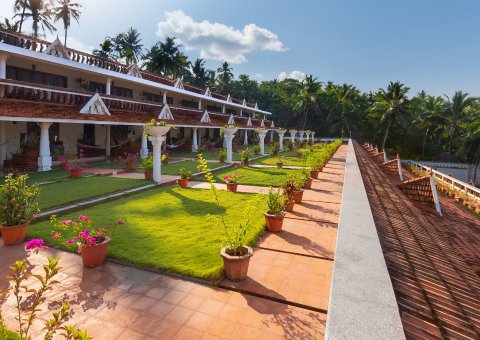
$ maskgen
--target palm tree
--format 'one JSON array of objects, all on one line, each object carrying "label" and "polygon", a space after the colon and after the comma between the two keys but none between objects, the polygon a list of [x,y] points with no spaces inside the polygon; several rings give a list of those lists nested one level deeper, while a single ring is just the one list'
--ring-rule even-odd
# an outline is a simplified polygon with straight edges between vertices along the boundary
[{"label": "palm tree", "polygon": [[[17,16],[19,13],[20,18],[19,23],[18,32],[22,33],[22,28],[25,17],[25,13],[27,4],[26,5],[26,0],[15,0],[14,5],[14,12]],[[6,19],[5,19],[6,21],[8,20]]]},{"label": "palm tree", "polygon": [[75,19],[78,24],[81,13],[80,9],[82,6],[77,3],[71,3],[70,0],[57,0],[58,6],[53,8],[53,10],[55,17],[55,22],[62,20],[63,22],[65,32],[64,43],[65,47],[67,44],[67,37],[68,29],[71,24],[71,18]]},{"label": "palm tree", "polygon": [[205,60],[201,59],[202,58],[197,58],[195,62],[191,65],[192,77],[191,81],[192,85],[199,87],[206,87],[209,79],[206,68],[205,67]]},{"label": "palm tree", "polygon": [[111,39],[110,38],[106,38],[104,42],[100,44],[99,45],[100,49],[94,49],[92,53],[94,55],[104,59],[110,60],[117,61],[116,59],[114,45]]},{"label": "palm tree", "polygon": [[139,42],[141,42],[140,34],[137,29],[133,29],[132,27],[125,33],[121,34],[120,46],[122,50],[122,55],[125,59],[126,64],[129,65],[138,62],[142,56],[142,51],[143,45]]},{"label": "palm tree", "polygon": [[217,70],[217,79],[218,89],[222,94],[226,94],[230,92],[230,84],[234,76],[232,72],[232,69],[227,61],[224,61],[221,66]]},{"label": "palm tree", "polygon": [[474,109],[475,100],[473,97],[469,97],[469,93],[464,93],[461,91],[456,91],[451,99],[445,95],[447,99],[446,109],[444,117],[446,123],[445,125],[449,139],[448,146],[449,157],[449,161],[451,161],[451,155],[453,140],[458,132],[461,125],[465,120],[466,116]]},{"label": "palm tree", "polygon": [[480,115],[477,110],[472,116],[468,125],[463,134],[460,138],[460,146],[459,150],[460,154],[464,156],[469,163],[471,162],[474,166],[474,170],[473,183],[476,183],[477,174],[477,170],[480,164]]},{"label": "palm tree", "polygon": [[20,32],[20,21],[11,22],[9,19],[5,18],[3,23],[0,22],[0,28],[15,32]]},{"label": "palm tree", "polygon": [[302,87],[300,91],[298,101],[295,105],[294,110],[299,113],[303,113],[303,125],[302,129],[305,130],[307,121],[309,114],[313,113],[317,113],[319,109],[318,101],[321,88],[321,84],[317,82],[317,78],[315,78],[311,75],[307,75],[302,83]]},{"label": "palm tree", "polygon": [[404,117],[408,111],[410,102],[406,95],[409,90],[410,89],[399,82],[390,82],[386,91],[382,88],[375,96],[375,101],[371,107],[371,111],[379,116],[381,124],[386,124],[385,132],[382,143],[382,149],[384,149],[391,127],[398,121],[404,123]]},{"label": "palm tree", "polygon": [[346,130],[351,139],[352,129],[357,129],[359,122],[358,110],[359,108],[356,102],[356,98],[360,96],[360,93],[354,86],[345,84],[341,86],[336,86],[330,83],[326,87],[325,91],[329,110],[329,114],[327,118],[331,131],[333,132],[341,130]]},{"label": "palm tree", "polygon": [[25,10],[22,14],[18,13],[14,16],[20,16],[22,21],[26,18],[31,18],[33,23],[32,24],[33,36],[38,39],[39,33],[38,35],[40,27],[44,33],[46,29],[51,33],[57,29],[50,23],[52,12],[50,6],[51,2],[47,0],[26,0],[25,5]]},{"label": "palm tree", "polygon": [[144,61],[143,66],[150,72],[157,73],[164,76],[177,78],[190,74],[188,58],[180,50],[181,45],[177,45],[174,37],[167,37],[165,42],[158,42],[148,50],[143,59]]}]

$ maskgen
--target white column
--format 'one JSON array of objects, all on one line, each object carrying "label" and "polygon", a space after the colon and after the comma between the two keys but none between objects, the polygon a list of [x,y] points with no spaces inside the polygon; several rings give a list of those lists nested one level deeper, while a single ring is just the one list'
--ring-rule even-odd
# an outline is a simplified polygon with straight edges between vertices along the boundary
[{"label": "white column", "polygon": [[200,150],[201,144],[201,128],[198,128],[198,144],[197,142],[198,146],[199,151]]},{"label": "white column", "polygon": [[315,132],[311,132],[311,134],[312,144],[314,141],[314,136]]},{"label": "white column", "polygon": [[161,183],[161,148],[164,141],[165,143],[166,137],[167,136],[159,136],[157,137],[153,136],[149,136],[148,139],[152,142],[153,148],[153,178],[154,182],[159,183]]},{"label": "white column", "polygon": [[108,123],[106,126],[106,156],[109,157],[110,157],[111,153],[111,127]]},{"label": "white column", "polygon": [[265,155],[265,151],[264,142],[266,135],[268,131],[269,130],[258,130],[260,141],[260,153],[261,155]]},{"label": "white column", "polygon": [[299,131],[299,138],[300,142],[303,142],[304,138],[304,131]]},{"label": "white column", "polygon": [[0,167],[3,167],[3,162],[6,158],[7,157],[6,150],[6,136],[5,123],[4,121],[0,121]]},{"label": "white column", "polygon": [[271,130],[270,141],[271,144],[273,144],[274,136],[274,130]]},{"label": "white column", "polygon": [[244,145],[247,146],[248,144],[248,129],[245,129],[244,141]]},{"label": "white column", "polygon": [[40,145],[38,161],[38,171],[47,171],[51,170],[52,160],[50,153],[49,136],[49,128],[51,123],[47,122],[39,123],[40,129]]},{"label": "white column", "polygon": [[144,157],[148,157],[148,144],[147,135],[145,131],[143,129],[142,133],[141,146],[140,152],[140,156],[143,158]]},{"label": "white column", "polygon": [[234,129],[223,129],[224,140],[225,146],[226,144],[227,156],[227,163],[232,163],[232,143],[234,136],[234,135],[237,130],[236,128]]},{"label": "white column", "polygon": [[295,138],[297,131],[295,130],[290,130],[289,132],[291,136],[292,145],[295,147]]},{"label": "white column", "polygon": [[109,95],[111,94],[111,89],[112,79],[109,77],[108,76],[106,83],[106,94]]},{"label": "white column", "polygon": [[163,93],[163,102],[162,100],[163,104],[167,104],[167,93],[165,90]]},{"label": "white column", "polygon": [[0,54],[0,79],[6,79],[6,61],[8,57],[6,54]]},{"label": "white column", "polygon": [[197,133],[198,128],[194,127],[193,130],[193,134],[192,147],[192,151],[194,152],[198,152],[198,148]]},{"label": "white column", "polygon": [[202,108],[202,99],[199,99],[198,105],[198,109],[201,110]]},{"label": "white column", "polygon": [[226,112],[226,108],[224,104],[222,107],[222,113],[225,113]]},{"label": "white column", "polygon": [[285,150],[283,148],[283,140],[285,132],[285,131],[278,130],[280,131],[278,131],[279,139],[279,150],[281,151]]},{"label": "white column", "polygon": [[306,132],[306,140],[307,144],[309,141],[310,133],[308,132]]}]

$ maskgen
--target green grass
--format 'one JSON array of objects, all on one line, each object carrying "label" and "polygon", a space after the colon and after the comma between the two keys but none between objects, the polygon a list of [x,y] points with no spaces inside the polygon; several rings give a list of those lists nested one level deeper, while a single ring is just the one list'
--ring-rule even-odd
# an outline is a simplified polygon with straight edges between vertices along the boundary
[{"label": "green grass", "polygon": [[[304,160],[297,157],[287,157],[284,161],[284,165],[289,166],[303,166],[305,165]],[[277,157],[267,157],[269,158],[264,158],[258,159],[253,161],[253,164],[270,165],[276,165],[277,159]],[[280,153],[280,157],[284,158],[284,155]]]},{"label": "green grass", "polygon": [[[167,188],[157,188],[113,201],[97,205],[82,211],[65,216],[64,218],[76,218],[81,214],[86,215],[99,226],[112,225],[111,240],[108,252],[108,256],[142,266],[161,269],[185,275],[211,280],[219,278],[223,269],[223,263],[218,251],[226,244],[223,230],[207,218],[207,214],[218,214],[225,211],[227,224],[239,223],[243,213],[243,208],[254,195],[219,190],[221,209],[217,206],[209,190],[169,187]],[[260,197],[261,202],[251,217],[255,226],[247,235],[247,244],[254,245],[264,230],[264,219],[263,214],[266,209],[265,197]],[[31,225],[28,232],[30,237],[40,237],[59,246],[72,249],[59,240],[52,240],[49,221],[42,221]],[[115,225],[118,219],[126,219],[125,225]]]},{"label": "green grass", "polygon": [[[197,158],[198,153],[190,152],[183,152],[181,153],[171,153],[170,156],[176,158]],[[207,152],[203,152],[203,155],[206,160],[218,160],[218,151],[213,152],[211,151],[205,151]],[[244,149],[243,145],[242,145],[238,147],[238,152],[233,152],[232,157],[233,161],[239,161],[241,160],[242,150]],[[271,151],[272,146],[270,145],[265,145],[265,153],[269,154]],[[251,153],[251,157],[256,157],[259,155],[254,155],[253,149],[253,145],[249,145],[249,148]]]},{"label": "green grass", "polygon": [[[53,181],[64,179],[67,179],[70,175],[70,173],[68,172],[61,171],[60,169],[57,169],[48,171],[40,172],[32,172],[26,173],[28,176],[27,184],[34,184],[42,182]],[[5,177],[3,175],[0,179],[0,184],[4,182]]]},{"label": "green grass", "polygon": [[[233,173],[243,176],[240,180],[240,184],[264,186],[272,186],[277,187],[282,185],[288,177],[294,174],[299,170],[276,168],[262,168],[240,167],[236,169],[230,168],[214,172],[213,175],[216,181],[220,183],[224,183],[223,177]],[[202,176],[197,179],[203,181],[206,179]]]},{"label": "green grass", "polygon": [[[170,163],[166,165],[162,165],[162,174],[173,175],[178,175],[179,173],[179,169],[183,168],[187,171],[191,171],[192,173],[196,173],[200,171],[197,169],[198,161],[187,160],[185,161],[173,163]],[[209,162],[209,167],[212,169],[226,164],[218,162]]]},{"label": "green grass", "polygon": [[0,326],[0,339],[3,340],[19,340],[21,339],[18,333],[7,329],[2,326]]},{"label": "green grass", "polygon": [[143,185],[151,182],[146,180],[130,179],[115,178],[99,176],[94,176],[92,177],[75,179],[41,186],[39,196],[37,201],[41,210],[47,208],[63,205],[91,197],[101,195],[120,190]]}]

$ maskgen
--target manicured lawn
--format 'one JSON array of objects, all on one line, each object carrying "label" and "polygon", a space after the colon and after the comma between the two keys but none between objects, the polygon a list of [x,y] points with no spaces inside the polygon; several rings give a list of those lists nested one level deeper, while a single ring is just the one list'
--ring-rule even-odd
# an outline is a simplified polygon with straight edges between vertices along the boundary
[{"label": "manicured lawn", "polygon": [[[261,186],[272,186],[276,187],[281,186],[288,177],[296,173],[298,170],[275,168],[262,168],[242,167],[236,168],[238,169],[230,168],[217,171],[213,173],[215,180],[220,183],[224,183],[223,177],[234,173],[243,176],[240,180],[240,184],[256,185]],[[202,176],[197,179],[203,181],[206,179]]]},{"label": "manicured lawn", "polygon": [[[80,215],[86,215],[99,226],[112,226],[111,239],[108,256],[142,266],[157,268],[203,279],[218,279],[222,272],[224,264],[219,254],[220,248],[226,244],[223,230],[207,218],[207,214],[216,214],[225,211],[227,223],[238,223],[243,215],[243,208],[254,195],[219,191],[222,208],[217,207],[209,190],[170,187],[168,188],[157,188],[120,199],[95,206],[79,212],[64,216],[64,218],[76,218]],[[253,245],[264,231],[264,219],[263,214],[266,209],[265,197],[260,197],[259,203],[252,216],[255,226],[247,235],[248,244]],[[64,243],[51,239],[51,231],[49,221],[42,221],[31,225],[28,232],[30,237],[39,237],[66,248]],[[120,219],[125,219],[126,223],[122,226],[115,223]]]},{"label": "manicured lawn", "polygon": [[[283,160],[285,161],[284,165],[291,166],[305,166],[305,163],[303,159],[296,157],[287,157]],[[278,157],[267,157],[269,158],[264,158],[258,159],[253,161],[253,164],[272,165],[276,165]],[[284,157],[281,153],[279,157],[283,158]]]},{"label": "manicured lawn", "polygon": [[[197,158],[198,153],[190,152],[185,152],[183,153],[173,153],[169,156],[176,158]],[[218,151],[213,152],[211,151],[205,151],[207,152],[203,152],[203,155],[206,160],[217,160],[219,159],[218,155]],[[242,145],[238,147],[238,152],[234,152],[231,158],[235,161],[240,161],[241,159],[242,150],[244,149],[243,145]],[[265,153],[269,154],[271,151],[271,145],[265,145]],[[251,157],[258,157],[254,154],[253,150],[253,146],[251,144],[249,147],[251,153]]]},{"label": "manicured lawn", "polygon": [[[56,169],[54,170],[47,171],[41,172],[31,172],[27,173],[28,177],[29,177],[27,181],[28,184],[34,184],[42,182],[53,181],[57,180],[66,179],[70,176],[70,173],[68,172],[61,171],[60,169]],[[0,184],[4,182],[4,177],[3,175],[0,179]]]},{"label": "manicured lawn", "polygon": [[143,185],[152,182],[147,180],[129,179],[115,178],[99,176],[93,176],[93,177],[74,179],[46,185],[40,186],[40,193],[38,198],[38,202],[41,209],[63,205],[80,200],[120,190]]},{"label": "manicured lawn", "polygon": [[[166,165],[162,165],[162,174],[173,175],[178,175],[181,168],[183,168],[188,171],[195,173],[200,172],[197,168],[198,162],[196,161],[191,160],[187,160],[185,161],[173,163],[170,163]],[[219,166],[226,165],[228,164],[226,164],[218,162],[209,162],[209,167],[213,169]]]}]

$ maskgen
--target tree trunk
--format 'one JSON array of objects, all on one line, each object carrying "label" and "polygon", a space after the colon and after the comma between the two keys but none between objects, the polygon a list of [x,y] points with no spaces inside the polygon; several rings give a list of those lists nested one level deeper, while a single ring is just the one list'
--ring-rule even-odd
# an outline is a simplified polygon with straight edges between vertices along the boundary
[{"label": "tree trunk", "polygon": [[385,133],[382,144],[382,150],[384,150],[385,146],[388,136],[391,123],[390,120],[387,125],[387,127],[385,131]]},{"label": "tree trunk", "polygon": [[26,8],[27,7],[23,6],[21,18],[20,20],[19,33],[22,33],[22,28],[24,20],[24,17]]},{"label": "tree trunk", "polygon": [[449,142],[449,162],[451,162],[451,149],[453,138],[453,130],[450,135]]},{"label": "tree trunk", "polygon": [[476,160],[474,164],[475,165],[473,181],[473,186],[477,187],[476,186],[477,172],[478,167],[480,163],[480,152],[478,151],[477,150],[476,156]]},{"label": "tree trunk", "polygon": [[65,32],[64,45],[66,48],[67,44],[67,34],[68,30],[69,29],[65,28]]},{"label": "tree trunk", "polygon": [[303,125],[303,130],[305,130],[306,126],[307,119],[308,113],[308,111],[305,111],[305,113]]},{"label": "tree trunk", "polygon": [[427,128],[424,139],[422,147],[422,157],[424,157],[425,153],[425,146],[429,130],[429,128]]}]

